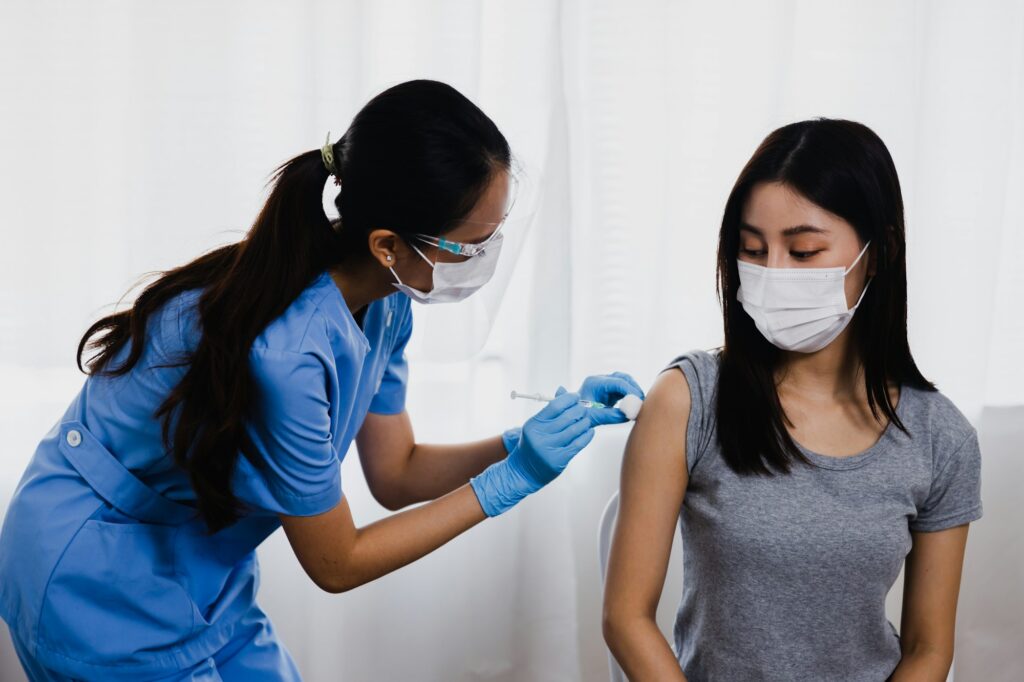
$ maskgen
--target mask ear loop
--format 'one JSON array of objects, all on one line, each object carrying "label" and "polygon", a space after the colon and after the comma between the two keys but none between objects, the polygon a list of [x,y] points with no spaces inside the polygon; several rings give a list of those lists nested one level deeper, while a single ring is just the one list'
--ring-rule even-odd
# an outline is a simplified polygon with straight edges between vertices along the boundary
[{"label": "mask ear loop", "polygon": [[393,266],[392,265],[389,269],[389,270],[397,282],[397,284],[404,286],[404,282],[402,282],[402,281],[395,271]]},{"label": "mask ear loop", "polygon": [[[419,256],[433,269],[435,268],[435,263],[431,262],[423,253],[415,245],[410,243],[409,246],[416,251]],[[394,266],[390,266],[389,270],[394,277],[397,281],[397,283],[404,286],[404,284],[400,278],[395,271]]]},{"label": "mask ear loop", "polygon": [[865,245],[862,250],[854,261],[844,272],[844,276],[850,272],[856,265],[863,256],[869,246],[871,242],[870,239]]},{"label": "mask ear loop", "polygon": [[[857,301],[849,311],[855,311],[859,306],[873,278],[874,277],[868,277],[860,295]],[[869,240],[858,256],[848,269],[844,272],[844,276],[849,273],[849,271],[853,269],[866,251],[871,242]]]},{"label": "mask ear loop", "polygon": [[851,311],[855,311],[859,306],[873,278],[868,278],[868,280],[865,284],[860,296],[857,301],[852,308],[848,309]]},{"label": "mask ear loop", "polygon": [[435,268],[435,263],[429,260],[422,251],[419,250],[415,245],[410,243],[411,248],[413,248],[422,259],[433,269]]}]

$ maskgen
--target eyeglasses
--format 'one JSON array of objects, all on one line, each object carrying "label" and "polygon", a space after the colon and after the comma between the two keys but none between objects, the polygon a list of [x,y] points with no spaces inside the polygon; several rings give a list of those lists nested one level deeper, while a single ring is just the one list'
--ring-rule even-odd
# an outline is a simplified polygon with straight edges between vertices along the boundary
[{"label": "eyeglasses", "polygon": [[499,226],[485,241],[477,243],[464,243],[451,241],[446,239],[427,235],[415,235],[419,240],[437,247],[442,250],[461,256],[468,257],[472,257],[480,255],[484,253],[489,245],[501,238],[501,229],[503,225],[499,223]]},{"label": "eyeglasses", "polygon": [[519,181],[513,174],[513,197],[501,220],[496,223],[486,223],[478,221],[465,221],[466,224],[493,224],[498,226],[483,242],[473,243],[465,243],[448,240],[442,237],[417,233],[416,238],[426,243],[453,254],[466,257],[474,257],[484,253],[488,245],[492,243],[500,234],[508,217],[514,208],[519,191]]}]

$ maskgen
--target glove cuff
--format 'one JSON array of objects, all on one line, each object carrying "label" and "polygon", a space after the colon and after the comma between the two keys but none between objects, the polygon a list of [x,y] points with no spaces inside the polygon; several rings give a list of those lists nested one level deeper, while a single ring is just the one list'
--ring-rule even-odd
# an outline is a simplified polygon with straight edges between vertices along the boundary
[{"label": "glove cuff", "polygon": [[471,478],[470,483],[485,514],[489,517],[498,516],[511,508],[537,489],[508,464],[508,459],[494,463],[477,476]]}]

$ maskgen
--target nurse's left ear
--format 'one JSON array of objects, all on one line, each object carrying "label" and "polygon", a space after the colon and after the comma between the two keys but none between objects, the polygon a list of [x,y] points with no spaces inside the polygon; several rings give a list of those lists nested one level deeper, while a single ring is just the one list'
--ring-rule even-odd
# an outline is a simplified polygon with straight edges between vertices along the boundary
[{"label": "nurse's left ear", "polygon": [[371,256],[383,267],[390,268],[394,266],[398,259],[400,250],[404,248],[404,244],[399,236],[390,230],[382,229],[374,229],[368,236],[368,244]]}]

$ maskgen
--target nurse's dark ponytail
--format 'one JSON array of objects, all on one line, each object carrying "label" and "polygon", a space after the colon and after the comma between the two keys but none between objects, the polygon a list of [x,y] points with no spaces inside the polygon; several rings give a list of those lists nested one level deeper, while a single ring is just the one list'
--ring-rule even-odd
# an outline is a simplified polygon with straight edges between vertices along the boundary
[{"label": "nurse's dark ponytail", "polygon": [[[162,419],[163,438],[179,466],[187,471],[198,499],[198,510],[212,533],[232,524],[245,512],[230,487],[239,452],[260,468],[265,464],[244,429],[253,402],[255,386],[249,367],[249,352],[254,340],[324,270],[369,250],[366,235],[380,226],[402,235],[443,233],[471,210],[497,171],[510,168],[510,151],[504,136],[483,112],[450,86],[432,81],[410,81],[379,94],[358,113],[344,136],[332,146],[334,165],[342,190],[334,201],[341,219],[332,223],[323,210],[323,191],[330,174],[318,149],[295,156],[276,170],[270,195],[244,240],[212,251],[187,264],[164,273],[142,291],[130,309],[104,317],[89,327],[79,343],[77,359],[81,370],[86,349],[99,351],[85,363],[88,373],[119,377],[131,371],[143,354],[148,317],[172,298],[190,289],[203,289],[197,303],[202,335],[195,351],[180,363],[188,369],[153,416]],[[114,367],[112,361],[127,344],[127,356]]]}]

